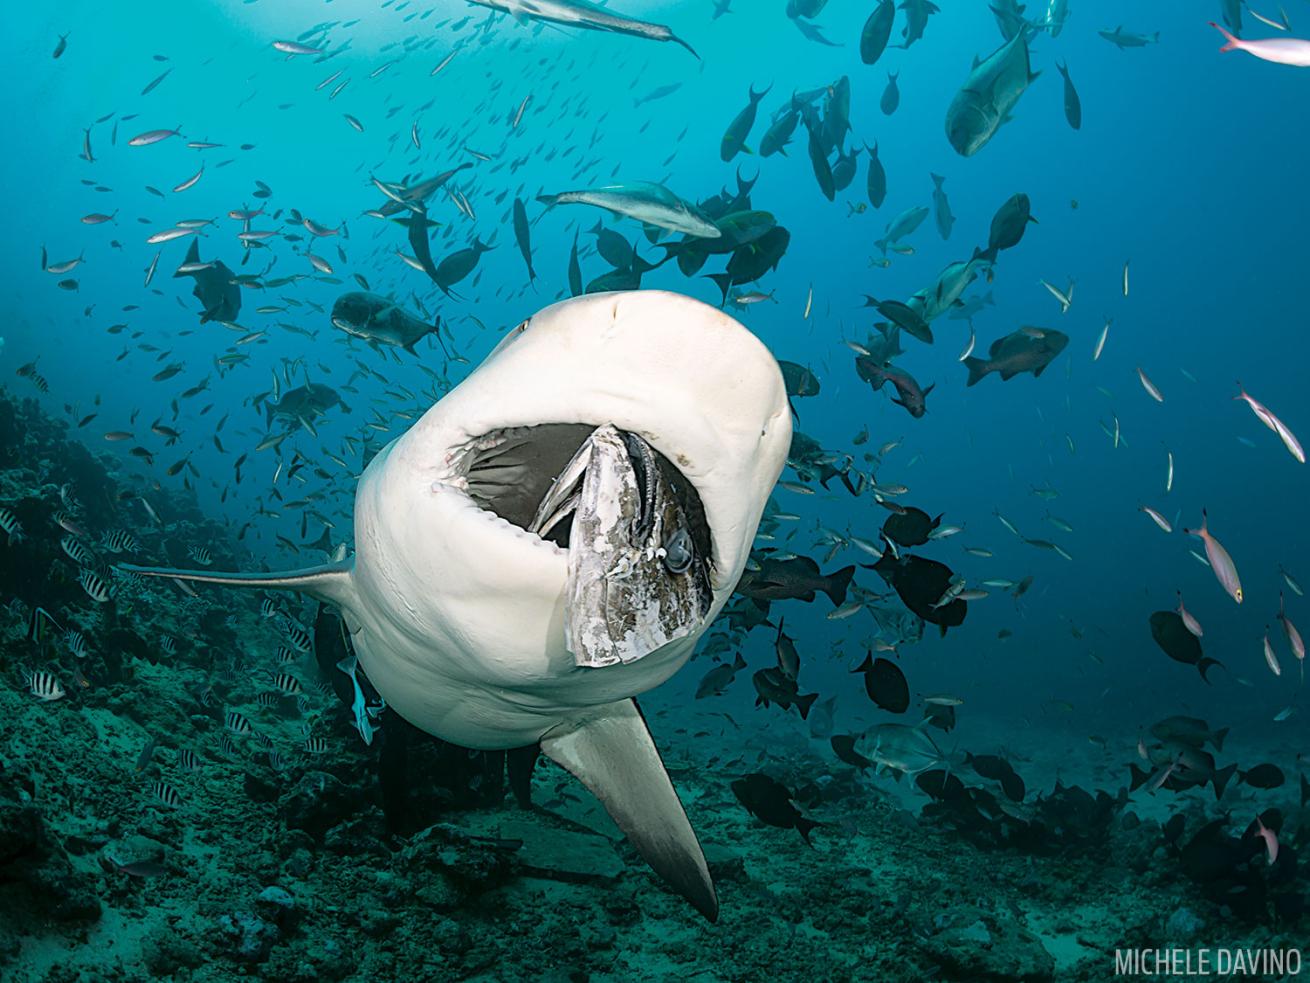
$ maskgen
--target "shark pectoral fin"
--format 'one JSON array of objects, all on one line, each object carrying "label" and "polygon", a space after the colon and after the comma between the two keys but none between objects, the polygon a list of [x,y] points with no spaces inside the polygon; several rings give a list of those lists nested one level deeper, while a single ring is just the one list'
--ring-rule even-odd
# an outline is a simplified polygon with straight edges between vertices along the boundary
[{"label": "shark pectoral fin", "polygon": [[119,564],[118,568],[141,576],[173,579],[181,581],[245,588],[297,591],[344,608],[350,608],[357,598],[352,578],[353,561],[345,560],[340,562],[277,573],[229,573]]},{"label": "shark pectoral fin", "polygon": [[594,708],[549,732],[541,738],[541,751],[581,780],[590,789],[652,869],[711,921],[717,920],[718,902],[703,852],[635,702],[629,699]]}]

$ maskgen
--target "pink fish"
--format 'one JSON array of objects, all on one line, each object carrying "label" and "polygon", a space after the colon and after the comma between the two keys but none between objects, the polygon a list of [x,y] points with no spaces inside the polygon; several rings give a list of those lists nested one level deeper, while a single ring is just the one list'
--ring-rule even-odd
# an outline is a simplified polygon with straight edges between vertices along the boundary
[{"label": "pink fish", "polygon": [[1306,456],[1300,442],[1288,427],[1265,406],[1246,392],[1239,381],[1239,393],[1233,400],[1242,400],[1247,403],[1260,421],[1279,436],[1287,449],[1300,463],[1306,463]]},{"label": "pink fish", "polygon": [[1263,641],[1263,652],[1265,660],[1272,673],[1276,676],[1281,676],[1281,666],[1276,654],[1273,649],[1268,637],[1268,627],[1267,624]]},{"label": "pink fish", "polygon": [[1203,633],[1201,625],[1193,615],[1187,611],[1184,605],[1182,596],[1180,591],[1177,592],[1178,600],[1177,612],[1180,616],[1186,628],[1190,632],[1196,637],[1202,637]]},{"label": "pink fish", "polygon": [[1244,40],[1236,37],[1223,27],[1214,22],[1209,22],[1210,26],[1221,32],[1228,41],[1220,51],[1242,50],[1264,61],[1298,67],[1310,67],[1310,40],[1291,38],[1275,38],[1256,40]]},{"label": "pink fish", "polygon": [[1283,627],[1293,653],[1299,664],[1302,680],[1304,680],[1304,668],[1306,651],[1304,640],[1296,627],[1285,614],[1284,597],[1280,590],[1280,607],[1278,616]]},{"label": "pink fish", "polygon": [[1152,794],[1164,785],[1173,774],[1175,770],[1182,761],[1183,755],[1180,753],[1177,758],[1158,774],[1148,785],[1147,791]]},{"label": "pink fish", "polygon": [[1203,522],[1199,529],[1184,529],[1187,534],[1196,536],[1201,539],[1204,545],[1207,559],[1222,587],[1239,605],[1243,599],[1243,592],[1238,573],[1231,557],[1224,548],[1208,531],[1208,516],[1203,508]]},{"label": "pink fish", "polygon": [[1257,815],[1257,835],[1264,840],[1268,857],[1268,862],[1271,866],[1276,862],[1279,851],[1279,843],[1277,833],[1265,827],[1260,817]]}]

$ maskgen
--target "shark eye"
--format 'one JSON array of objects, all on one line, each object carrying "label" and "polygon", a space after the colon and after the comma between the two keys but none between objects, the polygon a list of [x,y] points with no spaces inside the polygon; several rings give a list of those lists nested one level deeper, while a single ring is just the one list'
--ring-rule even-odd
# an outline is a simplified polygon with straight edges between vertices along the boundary
[{"label": "shark eye", "polygon": [[532,320],[528,318],[509,331],[504,336],[487,357],[488,361],[509,346],[526,331]]},{"label": "shark eye", "polygon": [[678,528],[664,545],[664,565],[669,572],[675,575],[683,574],[690,568],[694,558],[693,546],[689,532],[684,528]]}]

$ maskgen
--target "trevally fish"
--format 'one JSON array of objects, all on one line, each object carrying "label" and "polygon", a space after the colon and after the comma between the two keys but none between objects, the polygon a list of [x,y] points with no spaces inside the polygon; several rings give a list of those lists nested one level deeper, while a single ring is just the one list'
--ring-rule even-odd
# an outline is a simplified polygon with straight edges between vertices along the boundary
[{"label": "trevally fish", "polygon": [[982,61],[976,60],[966,81],[952,101],[946,116],[946,133],[951,144],[958,153],[966,157],[972,156],[991,140],[1001,125],[1009,119],[1012,110],[1028,86],[1037,76],[1031,70],[1025,33],[1021,32]]},{"label": "trevally fish", "polygon": [[399,307],[395,302],[376,294],[353,290],[338,297],[333,306],[330,320],[334,326],[352,336],[360,338],[374,345],[384,344],[403,348],[412,353],[417,342],[428,334],[439,334],[440,320],[436,320],[431,324]]}]

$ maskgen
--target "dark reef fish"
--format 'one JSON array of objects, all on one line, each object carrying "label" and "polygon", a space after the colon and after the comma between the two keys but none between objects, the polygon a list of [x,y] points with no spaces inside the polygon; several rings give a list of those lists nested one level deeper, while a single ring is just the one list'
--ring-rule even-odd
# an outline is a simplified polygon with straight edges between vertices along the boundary
[{"label": "dark reef fish", "polygon": [[836,607],[844,603],[855,567],[848,566],[826,575],[822,574],[816,561],[809,557],[802,556],[783,560],[767,557],[761,560],[759,570],[746,573],[738,588],[745,596],[762,600],[798,599],[809,602],[813,601],[817,592],[825,593]]},{"label": "dark reef fish", "polygon": [[354,291],[339,296],[332,306],[331,322],[334,326],[352,336],[360,338],[374,345],[388,345],[402,348],[412,353],[417,342],[431,333],[440,340],[440,318],[430,324],[405,310],[388,298],[368,292]]},{"label": "dark reef fish", "polygon": [[891,383],[898,393],[891,401],[904,408],[914,419],[922,418],[926,413],[926,398],[936,384],[931,384],[925,388],[908,372],[891,364],[880,365],[872,358],[865,356],[856,356],[856,368],[860,378],[869,383],[875,392],[881,390],[885,383]]},{"label": "dark reef fish", "polygon": [[709,696],[721,695],[732,682],[737,672],[746,667],[746,662],[737,652],[732,663],[721,663],[708,670],[698,683],[694,698],[699,699]]},{"label": "dark reef fish", "polygon": [[325,384],[312,382],[287,391],[277,401],[265,401],[266,416],[269,424],[276,418],[299,422],[302,427],[312,428],[316,420],[334,407],[341,405],[345,412],[350,412],[336,390]]},{"label": "dark reef fish", "polygon": [[1029,372],[1038,378],[1046,368],[1067,346],[1069,337],[1061,332],[1050,329],[1025,327],[992,342],[986,359],[968,356],[963,361],[968,371],[967,386],[971,386],[995,371],[1005,381],[1020,373]]},{"label": "dark reef fish", "polygon": [[220,260],[201,262],[198,244],[193,238],[181,268],[174,273],[174,277],[191,276],[196,282],[192,293],[202,303],[201,324],[211,321],[234,322],[241,311],[241,292],[234,273]]},{"label": "dark reef fish", "polygon": [[893,713],[903,713],[908,709],[910,701],[908,682],[900,668],[889,660],[881,657],[876,659],[869,652],[864,661],[851,673],[863,673],[866,693],[873,702],[883,709]]},{"label": "dark reef fish", "polygon": [[1204,681],[1209,682],[1207,674],[1215,666],[1222,666],[1222,662],[1204,656],[1199,638],[1188,629],[1182,617],[1175,611],[1156,611],[1150,617],[1150,628],[1153,639],[1169,658],[1182,664],[1195,666]]},{"label": "dark reef fish", "polygon": [[949,627],[956,627],[963,623],[967,613],[968,602],[958,597],[944,604],[939,603],[952,587],[954,573],[944,563],[908,553],[896,558],[889,549],[872,567],[896,592],[909,610],[927,622],[938,625],[943,635]]},{"label": "dark reef fish", "polygon": [[792,802],[792,795],[785,785],[762,773],[753,773],[732,782],[731,786],[734,794],[751,815],[768,825],[786,829],[795,829],[808,844],[811,831],[822,824],[804,817]]}]

